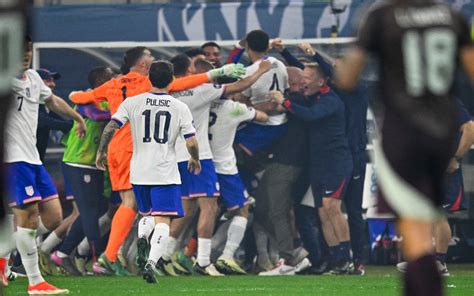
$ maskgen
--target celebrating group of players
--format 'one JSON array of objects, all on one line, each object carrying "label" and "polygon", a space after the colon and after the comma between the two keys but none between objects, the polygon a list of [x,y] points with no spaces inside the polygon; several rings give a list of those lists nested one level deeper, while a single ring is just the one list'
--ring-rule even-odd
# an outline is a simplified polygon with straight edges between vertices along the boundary
[{"label": "celebrating group of players", "polygon": [[[264,31],[254,30],[233,50],[226,65],[220,66],[219,46],[211,42],[166,61],[157,61],[145,46],[126,50],[120,75],[105,67],[94,68],[88,75],[92,90],[72,92],[69,99],[76,105],[75,110],[52,93],[36,71],[29,69],[32,55],[31,40],[27,40],[22,74],[12,82],[15,96],[7,123],[5,161],[8,172],[8,201],[14,216],[2,229],[2,233],[15,233],[14,238],[0,242],[0,274],[3,285],[14,278],[8,263],[11,251],[17,249],[29,281],[28,294],[59,294],[69,292],[46,283],[40,272],[50,273],[50,260],[70,274],[81,275],[86,272],[86,259],[91,258],[93,274],[129,275],[118,256],[139,212],[136,264],[146,282],[155,283],[157,275],[197,274],[214,276],[248,273],[235,258],[249,223],[249,208],[254,199],[250,198],[238,169],[235,147],[247,162],[252,162],[259,153],[265,152],[264,172],[255,192],[254,229],[257,248],[274,240],[280,260],[269,264],[269,259],[260,264],[262,275],[289,275],[309,267],[308,251],[293,244],[292,194],[302,176],[308,176],[320,225],[331,259],[330,274],[363,274],[363,236],[350,236],[354,229],[364,233],[361,202],[366,155],[365,149],[367,100],[362,89],[346,93],[342,88],[350,86],[362,64],[361,56],[352,55],[354,72],[342,63],[340,80],[333,76],[333,67],[307,43],[299,47],[315,60],[297,60],[286,50],[279,38],[272,41]],[[38,104],[45,104],[48,109],[74,120],[74,125],[66,139],[63,172],[79,214],[63,221],[57,190],[41,162],[36,146]],[[227,230],[223,249],[213,261],[211,257],[220,211],[218,201],[226,208]],[[197,255],[194,263],[182,252],[189,239],[197,243]],[[346,204],[351,230],[341,208],[341,202],[346,193],[358,196],[351,198],[353,205]],[[358,47],[376,52],[378,48],[363,34]],[[266,54],[272,46],[280,52],[291,67]],[[110,178],[112,192],[107,213],[101,210]],[[246,68],[237,62],[245,51],[252,64]],[[451,118],[458,116],[456,108],[447,103],[445,110]],[[35,237],[51,232],[38,248]],[[453,120],[446,133],[455,134],[458,125]],[[109,228],[110,234],[105,247],[102,238]],[[423,120],[415,120],[416,126],[424,127]],[[185,249],[192,254],[193,244],[188,244]],[[445,146],[447,156],[452,152],[453,147]],[[312,239],[308,237],[304,247],[310,247]],[[434,138],[441,131],[434,126]],[[409,91],[417,93],[416,84]],[[458,150],[452,164],[462,152]],[[468,115],[463,123],[472,122]],[[394,107],[404,109],[401,102]]]}]

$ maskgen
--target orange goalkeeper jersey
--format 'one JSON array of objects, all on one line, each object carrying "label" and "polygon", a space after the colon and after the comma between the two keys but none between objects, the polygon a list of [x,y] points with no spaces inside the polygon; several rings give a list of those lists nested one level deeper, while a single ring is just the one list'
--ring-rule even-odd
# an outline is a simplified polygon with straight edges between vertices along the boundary
[{"label": "orange goalkeeper jersey", "polygon": [[[150,91],[152,86],[147,76],[142,75],[136,72],[129,72],[128,74],[111,80],[94,89],[89,91],[73,93],[70,97],[73,103],[78,104],[96,103],[104,100],[108,101],[109,107],[112,115],[117,111],[120,105],[127,97],[132,97]],[[133,147],[130,127],[128,123],[127,125],[117,131],[111,141],[109,148],[109,154],[118,151],[133,151]],[[209,81],[207,73],[203,73],[175,79],[169,86],[169,91],[180,91],[193,88]]]}]

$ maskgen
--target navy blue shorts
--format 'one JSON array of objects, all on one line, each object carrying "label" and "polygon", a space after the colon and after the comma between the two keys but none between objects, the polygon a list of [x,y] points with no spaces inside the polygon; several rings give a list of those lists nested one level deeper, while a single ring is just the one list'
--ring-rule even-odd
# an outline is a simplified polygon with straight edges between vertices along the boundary
[{"label": "navy blue shorts", "polygon": [[202,169],[199,175],[195,175],[187,170],[188,161],[180,162],[179,161],[178,166],[181,178],[181,190],[182,198],[188,199],[200,197],[217,197],[220,195],[219,190],[219,185],[214,165],[212,160],[200,160]]},{"label": "navy blue shorts", "polygon": [[228,211],[232,210],[242,208],[250,202],[248,198],[249,196],[244,186],[239,174],[231,175],[217,174],[218,179],[220,187],[221,196]]},{"label": "navy blue shorts", "polygon": [[322,199],[325,198],[331,198],[339,200],[342,200],[345,195],[351,177],[351,173],[347,175],[341,174],[339,175],[331,175],[321,176],[321,178],[314,176],[311,177],[311,187],[313,194],[315,202],[315,206],[318,208],[323,206]]},{"label": "navy blue shorts", "polygon": [[463,182],[462,169],[460,168],[451,174],[446,174],[444,193],[443,209],[448,212],[454,212],[463,210],[467,209],[467,201],[464,197],[464,187]]},{"label": "navy blue shorts", "polygon": [[242,128],[237,131],[235,139],[235,143],[239,144],[242,148],[252,155],[258,151],[264,149],[283,133],[286,129],[286,124],[276,125],[275,126],[263,125],[250,122],[248,123]]},{"label": "navy blue shorts", "polygon": [[14,207],[38,201],[42,201],[42,202],[58,198],[58,194],[54,184],[50,176],[43,165],[36,165],[25,162],[15,162],[13,163],[6,163],[5,167],[7,178],[7,194],[9,206]]},{"label": "navy blue shorts", "polygon": [[182,207],[181,194],[181,190],[180,185],[175,184],[167,185],[136,185],[132,184],[138,210],[142,215],[163,216],[183,217],[184,211]]}]

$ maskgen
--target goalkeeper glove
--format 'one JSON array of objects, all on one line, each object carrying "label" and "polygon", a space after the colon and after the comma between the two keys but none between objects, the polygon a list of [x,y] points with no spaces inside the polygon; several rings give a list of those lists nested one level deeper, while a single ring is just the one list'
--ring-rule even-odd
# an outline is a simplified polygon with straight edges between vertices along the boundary
[{"label": "goalkeeper glove", "polygon": [[243,64],[238,63],[240,64],[227,64],[220,68],[211,70],[208,72],[209,74],[210,79],[213,80],[217,78],[225,76],[228,77],[239,79],[246,74],[246,70]]}]

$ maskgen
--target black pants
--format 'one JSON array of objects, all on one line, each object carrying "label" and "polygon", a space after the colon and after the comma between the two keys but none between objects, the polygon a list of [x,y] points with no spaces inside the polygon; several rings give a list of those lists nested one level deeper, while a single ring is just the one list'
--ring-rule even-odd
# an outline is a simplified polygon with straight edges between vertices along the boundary
[{"label": "black pants", "polygon": [[352,154],[354,165],[353,173],[348,185],[345,197],[344,198],[346,209],[348,216],[348,222],[350,231],[351,245],[355,262],[365,264],[367,260],[368,243],[367,232],[367,224],[363,217],[362,201],[363,197],[363,192],[367,160],[367,156],[366,151],[360,151]]},{"label": "black pants", "polygon": [[64,168],[64,174],[67,181],[70,185],[76,203],[80,214],[79,218],[73,223],[70,231],[58,250],[69,255],[73,250],[82,240],[86,236],[91,246],[91,249],[97,251],[99,250],[100,233],[98,221],[101,213],[102,204],[104,203],[103,193],[104,179],[104,175],[102,171],[93,169],[81,168],[65,165]]}]

